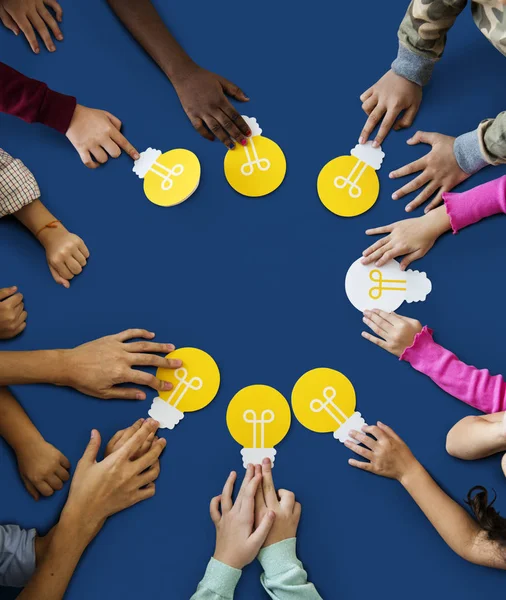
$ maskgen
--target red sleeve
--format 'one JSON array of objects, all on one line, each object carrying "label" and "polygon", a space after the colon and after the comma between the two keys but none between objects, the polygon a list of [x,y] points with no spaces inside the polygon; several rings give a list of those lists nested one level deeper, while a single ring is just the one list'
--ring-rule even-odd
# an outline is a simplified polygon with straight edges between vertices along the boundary
[{"label": "red sleeve", "polygon": [[64,134],[67,132],[76,106],[76,98],[53,91],[45,84],[36,80],[27,77],[8,66],[0,62],[0,111],[20,118],[29,123],[39,122],[51,127]]}]

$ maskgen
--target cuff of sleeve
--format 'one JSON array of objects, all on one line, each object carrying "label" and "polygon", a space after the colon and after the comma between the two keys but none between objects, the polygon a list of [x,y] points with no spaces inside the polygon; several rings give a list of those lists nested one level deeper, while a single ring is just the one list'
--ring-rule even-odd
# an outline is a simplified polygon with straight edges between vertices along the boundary
[{"label": "cuff of sleeve", "polygon": [[460,168],[466,173],[472,175],[489,164],[485,159],[481,151],[478,133],[477,129],[461,135],[455,139],[454,146],[454,153]]},{"label": "cuff of sleeve", "polygon": [[457,225],[457,221],[456,217],[454,213],[453,200],[459,197],[460,193],[444,192],[442,196],[447,214],[450,220],[450,224],[454,235],[458,233],[459,229]]},{"label": "cuff of sleeve", "polygon": [[48,88],[39,113],[38,121],[58,131],[63,134],[66,134],[73,116],[77,103],[75,97],[65,95],[54,91]]},{"label": "cuff of sleeve", "polygon": [[258,558],[267,578],[272,578],[279,574],[287,571],[300,563],[296,554],[296,538],[290,538],[264,548],[260,551]]},{"label": "cuff of sleeve", "polygon": [[241,570],[229,566],[211,557],[209,562],[203,579],[200,584],[203,587],[224,598],[233,598],[235,589],[239,581],[242,574]]},{"label": "cuff of sleeve", "polygon": [[400,43],[399,44],[398,53],[396,58],[391,65],[392,70],[398,75],[403,77],[408,80],[423,87],[429,82],[435,65],[435,61],[424,56],[415,53]]},{"label": "cuff of sleeve", "polygon": [[413,341],[412,345],[405,349],[399,358],[399,360],[404,361],[411,363],[414,357],[415,357],[423,352],[425,348],[433,343],[433,330],[424,325],[421,331],[417,333]]}]

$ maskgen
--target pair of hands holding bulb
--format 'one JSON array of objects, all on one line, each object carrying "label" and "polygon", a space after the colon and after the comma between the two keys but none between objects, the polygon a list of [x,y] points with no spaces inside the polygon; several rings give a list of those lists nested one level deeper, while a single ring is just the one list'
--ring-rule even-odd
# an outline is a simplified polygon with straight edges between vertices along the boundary
[{"label": "pair of hands holding bulb", "polygon": [[244,478],[235,502],[232,498],[234,486],[237,476],[236,472],[231,472],[220,495],[213,498],[210,505],[210,514],[216,528],[216,545],[213,558],[231,567],[241,570],[255,559],[261,549],[287,539],[296,537],[297,529],[301,513],[301,505],[296,501],[293,492],[281,489],[276,491],[272,475],[272,466],[269,459],[264,459],[262,465],[248,465]]}]

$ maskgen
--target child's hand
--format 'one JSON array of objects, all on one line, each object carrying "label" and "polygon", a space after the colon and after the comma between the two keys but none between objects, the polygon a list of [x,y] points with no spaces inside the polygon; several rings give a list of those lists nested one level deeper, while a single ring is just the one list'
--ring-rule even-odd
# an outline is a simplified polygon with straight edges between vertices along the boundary
[{"label": "child's hand", "polygon": [[234,148],[234,143],[232,138],[243,145],[247,144],[246,137],[251,133],[249,127],[229,101],[227,95],[242,102],[250,100],[237,86],[220,76],[196,66],[179,78],[172,81],[184,110],[197,132],[208,140],[213,141],[216,137],[229,148]]},{"label": "child's hand", "polygon": [[114,158],[119,157],[123,149],[134,161],[140,157],[137,151],[120,132],[122,125],[121,121],[109,112],[101,110],[88,108],[78,104],[75,109],[69,128],[66,135],[77,151],[83,163],[88,167],[93,169],[107,162],[108,155]]},{"label": "child's hand", "polygon": [[69,232],[60,222],[56,227],[47,227],[39,233],[38,238],[46,251],[46,257],[50,271],[55,281],[67,288],[71,287],[69,281],[76,275],[80,274],[85,266],[90,255],[88,249],[81,238],[76,235]]},{"label": "child's hand", "polygon": [[[111,439],[107,445],[104,454],[104,458],[123,447],[126,442],[141,428],[145,420],[142,418],[138,420],[131,426],[123,430],[118,431]],[[143,443],[139,450],[132,455],[131,460],[135,460],[146,454],[150,450],[152,446],[158,439],[153,430]]]},{"label": "child's hand", "polygon": [[378,421],[376,426],[364,426],[361,432],[351,431],[350,436],[362,445],[357,444],[349,440],[345,440],[345,445],[356,454],[365,458],[368,462],[351,459],[347,462],[352,466],[385,477],[397,480],[402,483],[403,478],[419,464],[404,441],[389,427]]},{"label": "child's hand", "polygon": [[17,291],[17,286],[7,288],[0,288],[0,339],[9,339],[15,337],[25,329],[26,325],[27,312],[24,310],[23,295]]},{"label": "child's hand", "polygon": [[420,322],[414,319],[376,309],[372,311],[366,310],[364,313],[363,322],[368,326],[380,337],[376,337],[366,332],[362,332],[363,337],[398,357],[400,357],[405,350],[412,345],[415,337],[423,328]]},{"label": "child's hand", "polygon": [[41,437],[36,440],[29,440],[15,448],[20,475],[27,490],[34,499],[38,500],[40,495],[51,496],[55,491],[60,490],[69,478],[70,463],[66,457],[52,445]]},{"label": "child's hand", "polygon": [[[21,30],[26,38],[33,52],[38,53],[40,50],[39,45],[34,29],[38,32],[48,50],[53,53],[56,49],[51,36],[48,30],[48,26],[57,40],[63,40],[63,35],[57,23],[62,21],[62,8],[56,0],[0,0],[0,19],[6,28],[10,29],[17,36]],[[51,7],[56,15],[56,20],[47,9],[46,6]]]},{"label": "child's hand", "polygon": [[255,496],[263,476],[259,473],[255,474],[255,470],[252,465],[248,465],[243,482],[235,503],[231,500],[236,474],[232,472],[226,482],[221,495],[213,498],[210,505],[210,514],[216,528],[216,544],[214,556],[215,559],[236,569],[241,569],[254,560],[265,541],[273,524],[276,514],[270,510],[265,512],[264,516],[255,528]]},{"label": "child's hand", "polygon": [[256,465],[255,470],[256,474],[262,473],[262,481],[257,490],[255,501],[255,522],[257,527],[265,517],[269,511],[273,511],[276,516],[274,522],[264,543],[263,548],[269,546],[286,539],[296,537],[297,530],[301,514],[301,507],[300,503],[295,501],[295,496],[293,492],[287,490],[281,489],[276,493],[272,475],[272,467],[269,459],[264,459],[262,466]]},{"label": "child's hand", "polygon": [[437,194],[423,211],[427,213],[442,202],[442,194],[449,191],[470,176],[459,168],[454,152],[454,144],[455,138],[437,133],[423,132],[419,131],[406,142],[410,145],[415,145],[421,143],[430,144],[432,148],[427,155],[389,174],[390,178],[400,178],[421,171],[422,173],[394,193],[392,197],[395,201],[425,185],[424,190],[412,201],[404,209],[409,212],[421,205],[433,195]]},{"label": "child's hand", "polygon": [[443,206],[421,217],[403,220],[387,226],[366,230],[367,235],[389,234],[366,249],[363,253],[364,257],[361,262],[366,265],[374,262],[379,267],[384,265],[390,260],[400,256],[405,256],[400,265],[401,270],[405,270],[412,262],[426,255],[432,247],[439,236],[450,228],[450,220]]},{"label": "child's hand", "polygon": [[[365,143],[378,124],[382,120],[381,126],[372,145],[380,145],[392,127],[397,130],[411,126],[420,106],[422,98],[422,87],[389,70],[380,80],[362,94],[360,98],[364,112],[369,116],[360,135],[359,143]],[[405,111],[402,117],[395,122],[402,111]]]}]

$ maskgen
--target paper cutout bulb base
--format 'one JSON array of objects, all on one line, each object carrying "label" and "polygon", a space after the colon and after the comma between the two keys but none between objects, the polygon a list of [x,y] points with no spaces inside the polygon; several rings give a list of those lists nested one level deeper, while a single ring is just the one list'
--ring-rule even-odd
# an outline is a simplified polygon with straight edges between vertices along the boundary
[{"label": "paper cutout bulb base", "polygon": [[184,418],[184,414],[176,408],[159,397],[156,397],[153,401],[148,413],[150,417],[156,420],[160,423],[160,428],[167,428],[171,430]]},{"label": "paper cutout bulb base", "polygon": [[256,465],[261,464],[264,458],[269,458],[271,462],[272,467],[274,466],[275,456],[277,453],[276,449],[272,448],[244,448],[240,451],[243,459],[243,467],[246,468],[250,464]]},{"label": "paper cutout bulb base", "polygon": [[348,419],[333,433],[333,437],[343,443],[347,440],[351,441],[357,444],[361,443],[349,436],[350,431],[354,430],[357,431],[361,431],[362,427],[366,425],[366,423],[360,412],[354,412],[350,418]]}]

